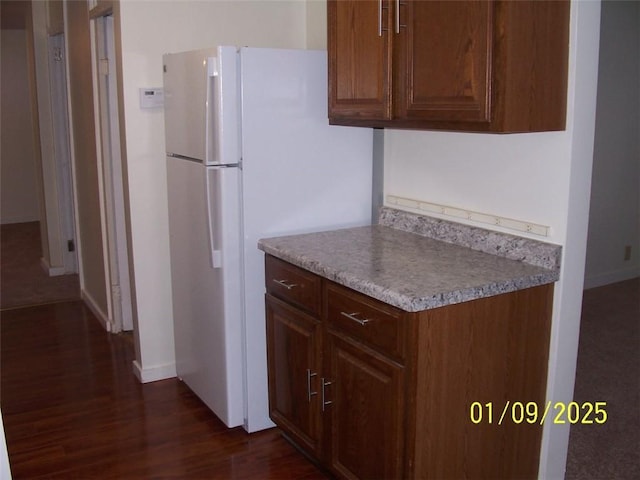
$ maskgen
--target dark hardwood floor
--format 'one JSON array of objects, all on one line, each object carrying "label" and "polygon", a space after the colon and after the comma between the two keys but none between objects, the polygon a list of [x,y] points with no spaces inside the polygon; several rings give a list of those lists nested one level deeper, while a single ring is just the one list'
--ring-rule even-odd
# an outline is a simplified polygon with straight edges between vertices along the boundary
[{"label": "dark hardwood floor", "polygon": [[274,429],[249,435],[241,428],[228,430],[179,380],[173,379],[141,385],[132,374],[133,344],[127,334],[111,335],[102,330],[97,320],[80,301],[1,311],[1,406],[13,479],[151,479],[323,479],[327,477],[282,438],[278,430]]}]

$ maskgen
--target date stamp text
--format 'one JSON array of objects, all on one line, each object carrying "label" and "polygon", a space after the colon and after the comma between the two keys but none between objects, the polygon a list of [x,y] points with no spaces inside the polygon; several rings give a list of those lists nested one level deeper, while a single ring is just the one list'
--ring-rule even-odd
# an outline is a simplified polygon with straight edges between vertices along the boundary
[{"label": "date stamp text", "polygon": [[515,424],[543,424],[550,421],[556,424],[604,424],[607,420],[606,402],[585,402],[581,403],[575,402],[556,402],[548,401],[543,406],[535,402],[506,401],[504,405],[498,405],[493,402],[472,402],[469,409],[469,417],[472,423],[477,424],[485,423],[502,425],[508,422]]}]

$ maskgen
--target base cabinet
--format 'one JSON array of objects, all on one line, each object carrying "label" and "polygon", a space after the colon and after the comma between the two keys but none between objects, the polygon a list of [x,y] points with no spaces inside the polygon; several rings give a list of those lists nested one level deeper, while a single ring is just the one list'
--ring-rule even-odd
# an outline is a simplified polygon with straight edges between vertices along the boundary
[{"label": "base cabinet", "polygon": [[321,325],[318,320],[271,296],[267,296],[266,304],[268,347],[269,392],[270,414],[272,420],[286,430],[290,437],[309,452],[318,455],[321,451],[319,442],[321,434],[320,414],[316,400],[318,379]]},{"label": "base cabinet", "polygon": [[[544,405],[552,296],[552,285],[548,285],[410,314],[266,255],[267,345],[271,418],[291,440],[339,478],[357,479],[464,478],[537,478],[542,425],[510,420],[498,424],[499,413],[508,401]],[[488,414],[479,422],[471,416],[471,404],[492,405],[493,419]]]},{"label": "base cabinet", "polygon": [[404,367],[370,349],[347,336],[337,332],[329,332],[327,338],[325,370],[331,383],[325,395],[324,411],[330,445],[327,454],[330,469],[345,478],[403,478],[403,430],[404,410],[403,406],[404,392]]}]

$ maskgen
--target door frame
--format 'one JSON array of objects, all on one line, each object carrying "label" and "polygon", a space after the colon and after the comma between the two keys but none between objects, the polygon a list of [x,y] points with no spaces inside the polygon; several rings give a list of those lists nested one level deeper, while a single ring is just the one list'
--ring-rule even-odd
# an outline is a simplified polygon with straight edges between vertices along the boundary
[{"label": "door frame", "polygon": [[94,89],[96,96],[97,153],[101,188],[101,206],[103,242],[105,246],[105,271],[108,288],[108,330],[115,333],[133,330],[132,282],[129,267],[129,252],[127,238],[126,205],[124,175],[120,133],[116,57],[113,15],[108,12],[91,18],[92,42],[92,54],[94,58]]}]

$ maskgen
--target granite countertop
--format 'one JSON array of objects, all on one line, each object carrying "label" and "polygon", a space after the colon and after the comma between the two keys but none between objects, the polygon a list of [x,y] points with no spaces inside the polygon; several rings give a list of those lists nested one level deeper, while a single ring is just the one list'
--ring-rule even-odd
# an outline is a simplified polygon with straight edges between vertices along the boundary
[{"label": "granite countertop", "polygon": [[415,312],[555,282],[559,277],[559,263],[561,246],[409,213],[384,207],[381,212],[380,225],[342,229],[316,233],[261,239],[258,246],[264,252],[362,293],[409,312]]}]

